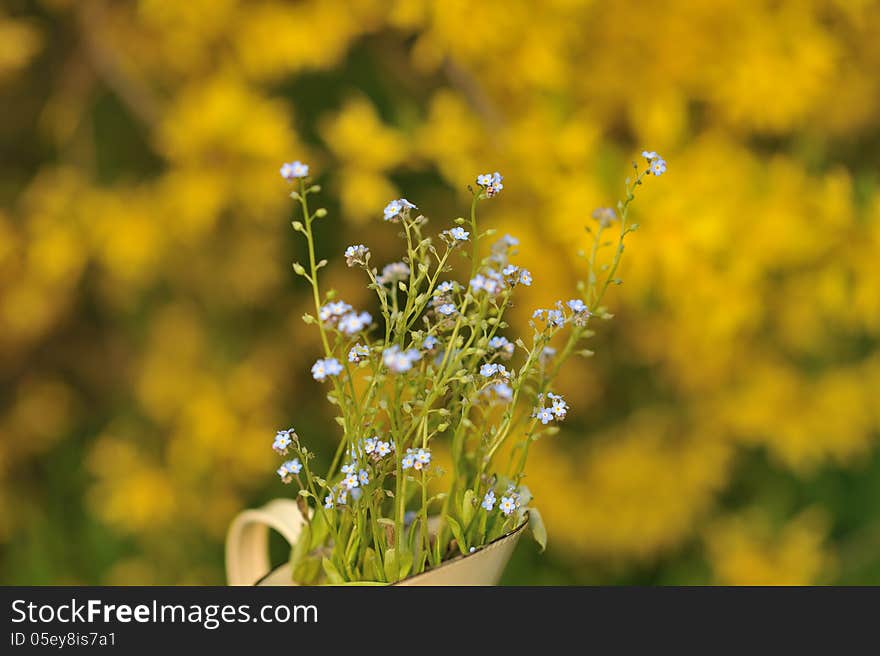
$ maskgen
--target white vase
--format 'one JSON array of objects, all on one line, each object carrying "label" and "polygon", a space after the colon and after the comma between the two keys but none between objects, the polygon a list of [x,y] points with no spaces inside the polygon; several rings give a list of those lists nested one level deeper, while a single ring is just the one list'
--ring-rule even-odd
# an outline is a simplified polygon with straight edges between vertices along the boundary
[{"label": "white vase", "polygon": [[[295,544],[303,523],[303,519],[294,501],[289,499],[276,499],[257,509],[246,510],[238,515],[231,524],[227,534],[226,547],[226,565],[227,581],[231,585],[291,586],[296,584],[292,579],[289,565],[285,564],[271,571],[268,555],[268,529],[272,528],[282,535],[291,546]],[[526,521],[515,530],[470,554],[453,558],[432,569],[399,581],[394,585],[411,586],[488,586],[497,584],[527,523]]]}]

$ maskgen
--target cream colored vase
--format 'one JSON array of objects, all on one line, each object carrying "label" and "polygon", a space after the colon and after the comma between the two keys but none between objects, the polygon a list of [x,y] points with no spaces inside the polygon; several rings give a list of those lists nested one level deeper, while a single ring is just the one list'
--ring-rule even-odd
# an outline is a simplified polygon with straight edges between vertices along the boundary
[{"label": "cream colored vase", "polygon": [[[296,585],[292,580],[289,566],[283,565],[271,571],[268,553],[268,530],[272,528],[284,537],[290,545],[294,545],[304,522],[295,502],[289,499],[276,499],[257,509],[246,510],[238,515],[230,525],[226,542],[226,566],[227,580],[230,585],[287,586]],[[470,555],[454,558],[431,570],[400,581],[396,585],[413,586],[488,586],[497,584],[527,522],[512,532]]]}]

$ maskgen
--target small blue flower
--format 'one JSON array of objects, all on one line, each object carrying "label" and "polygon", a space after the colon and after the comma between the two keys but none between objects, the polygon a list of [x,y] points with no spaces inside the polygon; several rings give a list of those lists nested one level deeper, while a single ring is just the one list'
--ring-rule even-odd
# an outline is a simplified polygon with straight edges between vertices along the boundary
[{"label": "small blue flower", "polygon": [[396,262],[385,265],[383,268],[382,273],[377,279],[378,282],[382,284],[388,284],[406,280],[409,276],[411,272],[410,266],[403,262]]},{"label": "small blue flower", "polygon": [[544,403],[545,395],[542,394],[538,396],[539,405],[534,411],[532,416],[539,420],[545,425],[555,420],[561,420],[565,419],[569,407],[561,395],[548,392],[545,397],[550,400],[550,407],[544,407]]},{"label": "small blue flower", "polygon": [[429,449],[423,448],[419,448],[416,452],[415,457],[415,461],[412,467],[417,470],[420,470],[429,464],[431,460],[431,453]]},{"label": "small blue flower", "polygon": [[469,237],[469,232],[465,231],[462,227],[456,227],[449,230],[448,233],[454,240],[459,241],[467,241]]},{"label": "small blue flower", "polygon": [[502,275],[506,277],[508,282],[513,285],[522,284],[529,287],[533,281],[531,273],[527,270],[512,264],[508,264],[501,271]]},{"label": "small blue flower", "polygon": [[515,345],[509,341],[506,337],[500,336],[496,336],[489,340],[488,347],[494,350],[500,351],[501,357],[506,360],[508,360],[514,355]]},{"label": "small blue flower", "polygon": [[370,348],[357,342],[350,350],[348,356],[349,362],[358,363],[363,359],[368,357],[370,353]]},{"label": "small blue flower", "polygon": [[275,451],[281,455],[286,455],[292,441],[292,437],[296,435],[294,429],[292,428],[285,430],[277,431],[272,447]]},{"label": "small blue flower", "polygon": [[503,336],[496,336],[490,339],[488,344],[490,348],[497,350],[498,349],[504,349],[511,344],[507,338]]},{"label": "small blue flower", "polygon": [[280,169],[280,173],[283,178],[289,181],[307,177],[309,173],[309,166],[299,161],[295,161],[290,163],[284,163]]},{"label": "small blue flower", "polygon": [[366,312],[356,313],[352,312],[345,315],[339,319],[338,326],[339,330],[348,335],[353,335],[362,331],[372,323],[372,318],[370,314]]},{"label": "small blue flower", "polygon": [[[534,318],[540,319],[548,323],[548,324],[560,327],[564,325],[565,319],[562,309],[556,309],[539,309],[534,312],[532,316]],[[560,307],[561,307],[561,304],[556,304]]]},{"label": "small blue flower", "polygon": [[384,210],[384,221],[393,221],[402,216],[411,209],[417,208],[416,206],[404,198],[390,201],[386,206]]},{"label": "small blue flower", "polygon": [[436,310],[441,314],[445,316],[451,316],[457,312],[455,305],[450,303],[446,303],[441,305]]},{"label": "small blue flower", "polygon": [[379,442],[378,436],[370,438],[366,438],[363,442],[363,449],[365,454],[369,455],[375,452],[377,443]]},{"label": "small blue flower", "polygon": [[422,348],[429,351],[433,350],[436,346],[438,342],[437,337],[433,335],[429,335],[425,337],[422,346]]},{"label": "small blue flower", "polygon": [[512,498],[504,496],[500,499],[499,507],[501,511],[505,516],[509,516],[515,511],[516,507],[516,503]]},{"label": "small blue flower", "polygon": [[493,376],[497,373],[498,369],[498,365],[494,363],[486,363],[481,366],[479,371],[480,375],[484,377],[489,378]]},{"label": "small blue flower", "polygon": [[551,410],[557,419],[564,419],[569,407],[561,395],[558,395],[548,392],[547,396],[551,401]]},{"label": "small blue flower", "polygon": [[578,299],[570,299],[566,304],[569,308],[571,310],[576,313],[580,313],[587,312],[588,308],[582,300]]},{"label": "small blue flower", "polygon": [[500,279],[498,273],[494,271],[488,271],[486,275],[478,274],[470,281],[470,287],[475,291],[485,291],[491,295],[493,295],[500,291],[503,286],[503,279]]},{"label": "small blue flower", "polygon": [[284,463],[277,469],[277,473],[281,479],[283,483],[288,484],[293,480],[294,475],[298,474],[301,470],[302,466],[298,459],[294,459]]},{"label": "small blue flower", "polygon": [[650,151],[644,150],[641,154],[644,158],[650,162],[655,159],[659,157],[657,153],[654,151]]},{"label": "small blue flower", "polygon": [[318,314],[319,318],[322,323],[332,323],[339,317],[351,311],[353,307],[343,301],[333,301],[321,307]]},{"label": "small blue flower", "polygon": [[492,511],[496,502],[495,494],[493,490],[489,490],[485,495],[481,505],[486,511]]},{"label": "small blue flower", "polygon": [[395,373],[403,373],[410,370],[415,362],[419,361],[422,356],[418,350],[412,349],[403,350],[397,345],[393,345],[383,351],[383,364],[390,370]]},{"label": "small blue flower", "polygon": [[389,441],[383,441],[379,440],[376,445],[376,454],[381,458],[382,458],[390,454],[393,449],[393,444]]},{"label": "small blue flower", "polygon": [[650,162],[649,169],[651,174],[655,176],[659,176],[665,173],[667,169],[666,161],[659,157]]},{"label": "small blue flower", "polygon": [[477,185],[484,189],[486,196],[490,198],[496,196],[503,188],[503,178],[500,173],[497,171],[491,174],[482,174],[477,177],[476,181]]},{"label": "small blue flower", "polygon": [[455,291],[457,287],[457,283],[453,281],[445,281],[436,286],[434,293],[435,296],[440,296],[449,294]]},{"label": "small blue flower", "polygon": [[342,466],[341,465],[340,471],[344,474],[350,474],[354,473],[355,469],[355,467],[354,463],[348,463]]},{"label": "small blue flower", "polygon": [[601,207],[593,210],[592,216],[600,225],[601,227],[606,228],[617,218],[616,214],[613,208],[607,207]]},{"label": "small blue flower", "polygon": [[554,416],[551,410],[547,408],[541,408],[536,411],[535,417],[539,419],[544,426],[554,419]]},{"label": "small blue flower", "polygon": [[367,470],[361,469],[358,474],[358,479],[361,485],[364,486],[368,485],[370,480],[369,476],[369,472]]},{"label": "small blue flower", "polygon": [[410,469],[421,470],[429,464],[431,460],[431,453],[429,449],[423,448],[416,449],[408,449],[401,462],[401,466],[403,470]]},{"label": "small blue flower", "polygon": [[351,490],[359,486],[359,479],[357,475],[352,473],[344,477],[341,483],[342,487],[347,490]]},{"label": "small blue flower", "polygon": [[334,358],[318,359],[311,369],[312,376],[316,380],[322,382],[329,376],[336,376],[342,372],[342,365]]},{"label": "small blue flower", "polygon": [[334,507],[334,498],[332,492],[325,497],[324,502],[324,508],[326,509],[330,509]]},{"label": "small blue flower", "polygon": [[511,401],[513,394],[513,390],[507,383],[503,382],[499,382],[492,386],[492,390],[495,394],[498,399],[504,401]]},{"label": "small blue flower", "polygon": [[362,244],[348,246],[344,253],[348,267],[352,267],[356,264],[366,265],[368,256],[371,250]]}]

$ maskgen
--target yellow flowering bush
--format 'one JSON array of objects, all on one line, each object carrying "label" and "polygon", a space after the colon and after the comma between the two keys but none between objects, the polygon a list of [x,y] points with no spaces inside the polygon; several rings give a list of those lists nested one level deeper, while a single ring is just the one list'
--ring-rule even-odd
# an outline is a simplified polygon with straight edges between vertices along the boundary
[{"label": "yellow flowering bush", "polygon": [[[667,2],[576,0],[463,2],[427,0],[100,1],[41,0],[0,9],[0,91],[3,101],[0,241],[0,582],[220,583],[223,532],[236,511],[284,492],[264,475],[276,463],[265,442],[297,407],[322,407],[296,429],[317,437],[331,419],[307,373],[319,342],[299,321],[309,299],[288,292],[293,272],[280,263],[302,259],[277,182],[277,163],[297,157],[332,175],[322,182],[335,223],[320,239],[343,250],[404,188],[439,216],[453,216],[474,170],[502,170],[506,200],[487,208],[485,222],[515,233],[524,245],[521,265],[544,273],[508,314],[522,328],[534,307],[547,307],[581,262],[569,246],[593,208],[619,196],[618,173],[648,143],[675,164],[660,185],[645,187],[631,219],[650,208],[610,304],[614,330],[599,329],[597,355],[562,372],[556,386],[579,411],[563,428],[565,439],[544,439],[533,449],[526,482],[540,505],[551,540],[546,559],[522,547],[508,575],[515,582],[879,582],[880,557],[873,553],[880,475],[880,340],[880,198],[876,149],[880,132],[880,4],[874,0]],[[323,271],[328,286],[359,307],[370,300],[335,261]],[[371,241],[375,261],[391,261],[396,245]],[[317,457],[330,459],[334,437],[328,434]]]}]

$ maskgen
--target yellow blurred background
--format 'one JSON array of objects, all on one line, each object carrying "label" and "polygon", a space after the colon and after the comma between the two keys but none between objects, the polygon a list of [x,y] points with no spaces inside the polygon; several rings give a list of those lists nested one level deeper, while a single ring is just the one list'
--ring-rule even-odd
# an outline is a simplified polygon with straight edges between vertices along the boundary
[{"label": "yellow blurred background", "polygon": [[520,330],[531,307],[570,296],[580,263],[575,252],[593,207],[615,203],[632,158],[645,147],[662,153],[670,172],[640,190],[620,286],[609,295],[615,318],[597,330],[594,359],[571,363],[559,385],[574,408],[561,433],[536,445],[526,479],[549,526],[550,548],[543,556],[524,542],[505,578],[507,583],[875,583],[880,583],[880,188],[880,3],[873,0],[673,0],[667,1],[245,0],[6,0],[0,17],[0,583],[221,583],[223,532],[236,511],[291,492],[276,481],[271,441],[275,430],[292,424],[305,441],[325,455],[339,436],[323,392],[307,375],[317,350],[316,336],[299,320],[309,297],[289,265],[303,254],[289,223],[294,211],[277,169],[284,160],[306,160],[322,184],[330,217],[321,223],[321,255],[331,260],[326,278],[348,300],[369,306],[368,292],[340,255],[347,243],[368,243],[378,264],[395,258],[397,244],[380,223],[386,201],[404,194],[441,226],[462,212],[473,176],[496,168],[505,175],[505,193],[486,207],[485,222],[521,238],[522,261],[537,279],[516,311]]}]

